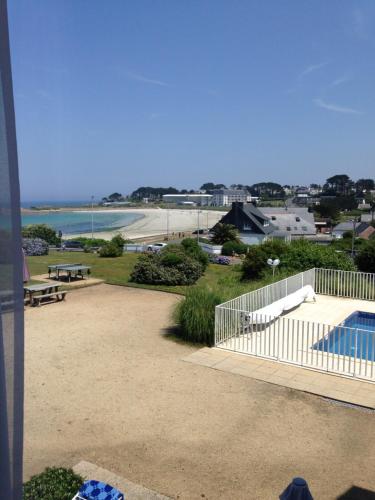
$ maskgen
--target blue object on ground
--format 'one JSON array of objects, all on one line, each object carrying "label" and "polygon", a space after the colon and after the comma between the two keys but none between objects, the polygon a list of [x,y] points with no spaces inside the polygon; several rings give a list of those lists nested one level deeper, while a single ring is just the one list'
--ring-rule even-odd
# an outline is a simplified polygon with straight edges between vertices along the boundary
[{"label": "blue object on ground", "polygon": [[89,480],[84,482],[80,489],[78,493],[78,498],[81,498],[85,500],[125,500],[125,495],[112,486],[105,483],[94,480]]},{"label": "blue object on ground", "polygon": [[293,479],[293,480],[280,496],[280,500],[314,500],[310,492],[306,481],[302,478],[297,477]]}]

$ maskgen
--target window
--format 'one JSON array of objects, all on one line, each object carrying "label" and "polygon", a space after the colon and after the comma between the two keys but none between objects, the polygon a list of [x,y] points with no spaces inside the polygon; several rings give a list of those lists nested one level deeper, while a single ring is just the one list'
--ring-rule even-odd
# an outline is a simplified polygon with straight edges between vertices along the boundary
[{"label": "window", "polygon": [[305,231],[307,231],[307,226],[302,226],[302,230]]},{"label": "window", "polygon": [[250,230],[250,231],[252,230],[252,226],[248,223],[244,223],[243,226],[243,230]]},{"label": "window", "polygon": [[272,216],[271,218],[272,220],[276,220],[276,216]]},{"label": "window", "polygon": [[291,227],[289,226],[287,226],[286,229],[287,231],[291,231]]}]

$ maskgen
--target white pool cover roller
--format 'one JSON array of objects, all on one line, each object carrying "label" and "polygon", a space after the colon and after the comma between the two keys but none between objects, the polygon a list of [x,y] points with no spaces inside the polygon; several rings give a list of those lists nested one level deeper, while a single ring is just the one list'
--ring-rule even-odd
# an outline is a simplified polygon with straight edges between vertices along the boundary
[{"label": "white pool cover roller", "polygon": [[306,285],[295,292],[263,308],[257,310],[251,313],[247,317],[249,323],[256,324],[265,324],[271,322],[281,315],[284,311],[288,311],[296,307],[306,301],[316,300],[316,295],[311,285]]}]

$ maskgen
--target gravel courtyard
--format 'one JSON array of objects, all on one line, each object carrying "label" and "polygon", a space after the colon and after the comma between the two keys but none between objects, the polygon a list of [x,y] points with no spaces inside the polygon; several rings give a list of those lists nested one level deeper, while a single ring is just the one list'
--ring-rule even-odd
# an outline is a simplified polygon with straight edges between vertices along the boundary
[{"label": "gravel courtyard", "polygon": [[336,499],[352,486],[375,490],[375,414],[330,403],[312,395],[181,361],[198,348],[175,341],[167,332],[173,307],[180,298],[172,294],[106,285],[99,285],[70,292],[64,302],[26,309],[25,357],[25,479],[49,465],[73,466],[81,460],[87,460],[170,497],[182,499],[275,499],[294,475],[306,477],[315,499]]}]

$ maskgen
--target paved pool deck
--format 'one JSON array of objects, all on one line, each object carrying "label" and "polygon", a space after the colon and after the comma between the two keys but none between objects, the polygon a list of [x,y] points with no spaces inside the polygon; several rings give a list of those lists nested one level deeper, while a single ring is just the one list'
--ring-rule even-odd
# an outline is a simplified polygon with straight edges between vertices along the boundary
[{"label": "paved pool deck", "polygon": [[183,361],[242,376],[317,395],[322,397],[368,408],[375,409],[375,384],[368,382],[313,370],[269,360],[244,354],[237,353],[218,348],[203,348],[185,357]]}]

